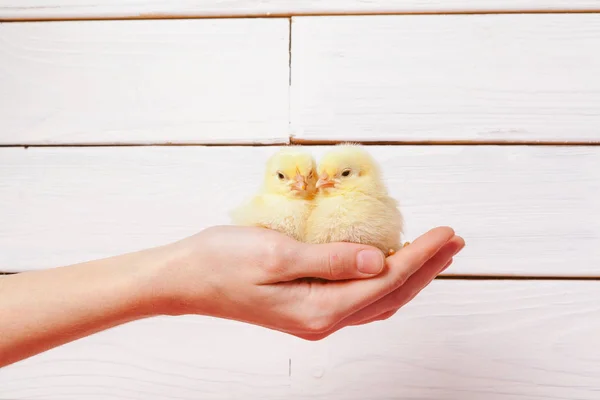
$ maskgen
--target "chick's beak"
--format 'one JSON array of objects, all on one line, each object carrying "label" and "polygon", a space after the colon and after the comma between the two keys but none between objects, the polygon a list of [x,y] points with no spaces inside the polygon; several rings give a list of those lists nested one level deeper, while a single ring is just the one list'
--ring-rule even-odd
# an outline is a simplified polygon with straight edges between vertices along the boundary
[{"label": "chick's beak", "polygon": [[297,175],[296,175],[294,183],[292,185],[292,190],[301,191],[307,190],[306,189],[307,185],[305,177],[299,174]]},{"label": "chick's beak", "polygon": [[316,184],[316,189],[322,188],[334,187],[334,182],[330,179],[328,175],[324,174],[320,175],[318,180]]}]

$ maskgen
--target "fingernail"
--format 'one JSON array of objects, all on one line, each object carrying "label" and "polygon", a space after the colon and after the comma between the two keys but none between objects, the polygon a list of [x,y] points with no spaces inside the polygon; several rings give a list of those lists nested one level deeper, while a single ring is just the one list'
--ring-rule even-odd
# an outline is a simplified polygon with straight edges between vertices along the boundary
[{"label": "fingernail", "polygon": [[357,256],[357,267],[360,272],[368,274],[377,274],[381,272],[384,266],[384,259],[382,251],[372,250],[364,250],[359,252]]}]

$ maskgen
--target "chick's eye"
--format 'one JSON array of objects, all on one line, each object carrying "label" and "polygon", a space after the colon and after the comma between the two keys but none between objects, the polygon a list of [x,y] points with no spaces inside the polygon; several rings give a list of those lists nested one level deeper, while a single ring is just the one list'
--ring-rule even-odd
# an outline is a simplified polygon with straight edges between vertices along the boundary
[{"label": "chick's eye", "polygon": [[283,180],[284,179],[284,175],[282,173],[278,172],[277,175],[280,180]]},{"label": "chick's eye", "polygon": [[314,177],[313,176],[313,171],[309,171],[311,172],[308,174],[309,179],[310,178]]},{"label": "chick's eye", "polygon": [[350,169],[347,169],[343,171],[341,175],[344,177],[346,177],[350,175],[351,171]]}]

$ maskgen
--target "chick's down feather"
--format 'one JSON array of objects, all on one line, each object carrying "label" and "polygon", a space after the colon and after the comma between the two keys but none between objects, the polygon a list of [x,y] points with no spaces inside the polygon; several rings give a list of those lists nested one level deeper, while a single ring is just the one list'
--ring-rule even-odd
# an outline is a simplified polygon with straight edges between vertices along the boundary
[{"label": "chick's down feather", "polygon": [[323,156],[318,166],[318,180],[316,184],[317,191],[314,202],[314,208],[307,222],[307,243],[350,242],[370,245],[378,248],[386,255],[391,255],[401,247],[401,237],[404,226],[403,218],[396,200],[389,196],[376,161],[361,146],[344,144],[338,146]]},{"label": "chick's down feather", "polygon": [[267,162],[262,186],[256,195],[230,213],[232,222],[237,225],[262,227],[275,230],[291,237],[299,241],[305,241],[306,222],[309,216],[315,191],[316,177],[316,164],[312,156],[297,146],[286,146],[271,156]]}]

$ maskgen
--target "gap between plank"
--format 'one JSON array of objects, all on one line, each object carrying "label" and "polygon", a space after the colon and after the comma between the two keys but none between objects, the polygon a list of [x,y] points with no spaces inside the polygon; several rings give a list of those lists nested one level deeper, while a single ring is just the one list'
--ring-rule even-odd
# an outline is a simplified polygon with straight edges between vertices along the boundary
[{"label": "gap between plank", "polygon": [[[288,78],[288,96],[290,97],[288,103],[288,110],[291,117],[291,93],[290,91],[292,83],[292,24],[293,22],[291,17],[289,17],[288,20]],[[288,118],[288,124],[290,120],[291,122],[291,118]],[[288,140],[291,138],[288,136]]]},{"label": "gap between plank", "polygon": [[358,16],[415,15],[474,15],[497,14],[579,14],[600,13],[600,8],[580,10],[562,9],[545,10],[535,9],[507,10],[466,10],[454,11],[450,10],[444,11],[366,11],[328,12],[324,11],[314,12],[290,12],[223,14],[199,15],[152,13],[146,13],[137,15],[117,16],[50,17],[38,18],[29,17],[15,18],[4,18],[0,17],[0,22],[6,23],[15,22],[88,21],[125,20],[149,20],[172,19],[239,19],[262,18],[283,18],[306,17],[333,17]]},{"label": "gap between plank", "polygon": [[440,280],[481,280],[490,281],[494,280],[513,281],[600,281],[600,276],[548,276],[526,275],[476,275],[454,274],[450,274],[446,275],[442,275],[434,278]]},{"label": "gap between plank", "polygon": [[288,145],[291,140],[291,136],[289,133],[291,129],[292,109],[292,47],[292,25],[293,21],[291,17],[288,20],[288,85],[287,89],[288,101],[288,105],[287,109],[288,115]]},{"label": "gap between plank", "polygon": [[342,143],[354,143],[368,146],[371,145],[458,145],[462,146],[467,145],[471,146],[492,145],[521,146],[596,146],[600,145],[600,141],[547,141],[539,140],[535,141],[529,140],[512,140],[508,141],[502,140],[481,140],[477,141],[469,140],[399,140],[379,141],[375,140],[371,141],[335,140],[321,140],[299,139],[291,137],[289,143],[300,145],[334,145]]},{"label": "gap between plank", "polygon": [[26,149],[31,147],[33,148],[42,147],[261,147],[284,146],[289,145],[289,142],[271,143],[162,143],[159,142],[155,143],[97,143],[75,144],[71,143],[51,144],[0,144],[0,148],[22,148]]},{"label": "gap between plank", "polygon": [[288,143],[284,142],[278,143],[101,143],[79,144],[68,143],[58,144],[0,144],[0,148],[13,148],[64,147],[268,147],[293,145],[314,146],[334,145],[342,143],[353,143],[368,146],[412,146],[416,145],[429,146],[488,146],[492,145],[497,146],[532,146],[591,147],[600,146],[600,141],[504,141],[496,140],[478,141],[460,140],[438,141],[365,141],[343,140],[305,140],[292,138]]}]

